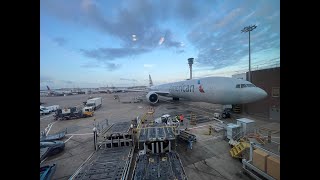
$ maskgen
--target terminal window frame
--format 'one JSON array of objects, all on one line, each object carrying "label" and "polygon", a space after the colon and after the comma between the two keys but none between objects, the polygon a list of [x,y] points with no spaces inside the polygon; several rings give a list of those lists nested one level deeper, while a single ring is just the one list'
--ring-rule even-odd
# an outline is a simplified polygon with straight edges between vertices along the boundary
[{"label": "terminal window frame", "polygon": [[272,87],[272,97],[280,97],[280,87]]}]

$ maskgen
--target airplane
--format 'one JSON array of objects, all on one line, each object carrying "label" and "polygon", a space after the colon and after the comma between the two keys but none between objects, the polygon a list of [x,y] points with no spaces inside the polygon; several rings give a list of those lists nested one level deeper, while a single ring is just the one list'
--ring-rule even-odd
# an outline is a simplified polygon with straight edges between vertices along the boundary
[{"label": "airplane", "polygon": [[120,88],[112,86],[113,87],[99,88],[98,92],[99,90],[99,93],[110,93],[125,92],[126,90],[126,88]]},{"label": "airplane", "polygon": [[107,91],[110,93],[113,93],[122,92],[125,90],[123,89],[117,88],[115,87],[111,87],[113,88],[109,88]]},{"label": "airplane", "polygon": [[46,86],[48,91],[48,94],[46,95],[51,96],[63,96],[64,94],[64,93],[53,91],[48,87],[50,86]]},{"label": "airplane", "polygon": [[256,86],[250,82],[244,80],[227,77],[208,77],[196,79],[187,80],[178,82],[170,83],[154,86],[150,74],[149,76],[149,86],[147,89],[146,100],[151,104],[155,104],[159,102],[159,96],[164,96],[171,97],[175,100],[179,100],[181,98],[196,102],[207,102],[209,103],[225,105],[242,104],[255,102],[263,99],[267,97],[267,93],[262,89]]}]

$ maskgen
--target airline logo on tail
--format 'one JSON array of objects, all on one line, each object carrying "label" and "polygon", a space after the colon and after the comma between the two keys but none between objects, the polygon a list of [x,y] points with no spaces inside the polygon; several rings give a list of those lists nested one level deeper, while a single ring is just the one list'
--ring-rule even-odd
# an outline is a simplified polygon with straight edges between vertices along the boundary
[{"label": "airline logo on tail", "polygon": [[199,87],[199,91],[202,93],[206,93],[205,92],[201,84],[200,85],[200,80],[198,80]]}]

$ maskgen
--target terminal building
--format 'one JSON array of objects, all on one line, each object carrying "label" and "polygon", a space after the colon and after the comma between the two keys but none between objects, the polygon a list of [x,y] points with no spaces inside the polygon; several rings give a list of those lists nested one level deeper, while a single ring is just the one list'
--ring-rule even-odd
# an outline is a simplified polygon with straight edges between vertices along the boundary
[{"label": "terminal building", "polygon": [[[245,104],[244,103],[241,107],[242,112],[251,115],[259,116],[265,118],[269,119],[271,121],[280,122],[280,67],[275,67],[277,68],[273,68],[251,71],[251,76],[252,80],[251,82],[258,87],[266,91],[269,95],[265,99],[257,102]],[[248,80],[249,74],[248,72],[245,73],[232,75],[233,78]]]}]

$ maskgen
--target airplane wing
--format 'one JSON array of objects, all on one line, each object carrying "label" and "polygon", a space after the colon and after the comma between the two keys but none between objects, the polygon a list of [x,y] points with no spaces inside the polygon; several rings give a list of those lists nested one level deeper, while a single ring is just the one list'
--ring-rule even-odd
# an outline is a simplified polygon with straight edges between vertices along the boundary
[{"label": "airplane wing", "polygon": [[148,90],[144,89],[125,89],[126,92],[148,92]]},{"label": "airplane wing", "polygon": [[128,89],[125,91],[130,92],[144,92],[146,93],[153,92],[159,95],[164,96],[170,96],[170,92],[164,91],[151,90],[145,89]]},{"label": "airplane wing", "polygon": [[153,92],[159,95],[164,96],[170,96],[170,93],[165,91],[151,91],[149,92]]}]

